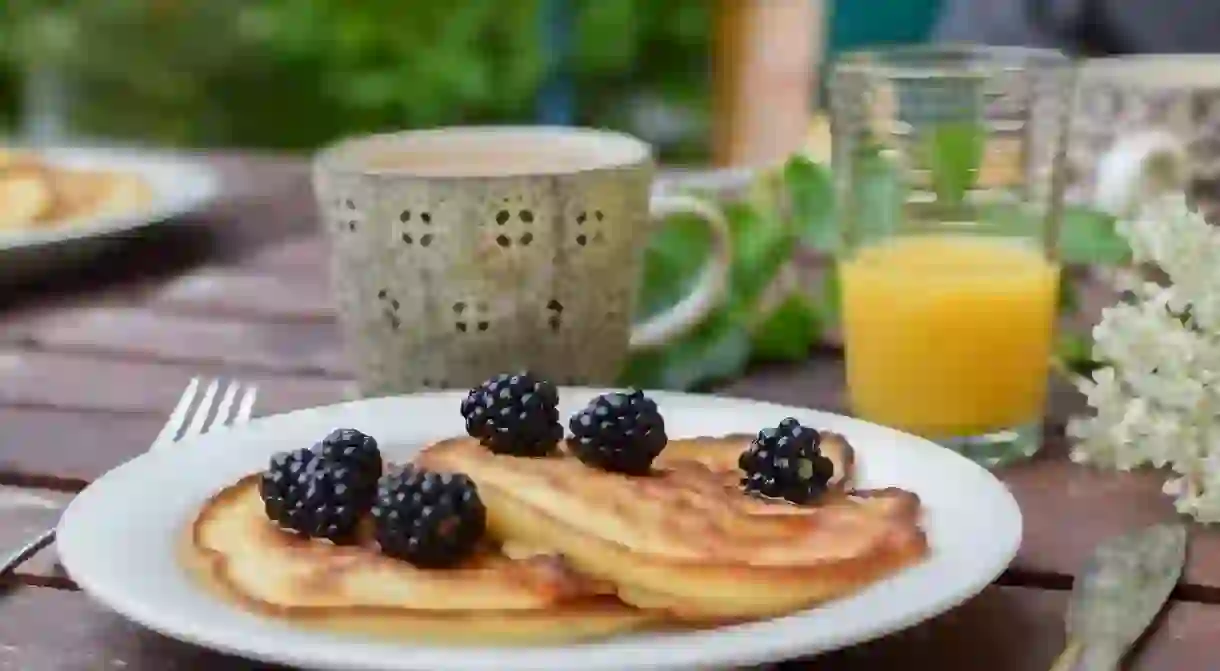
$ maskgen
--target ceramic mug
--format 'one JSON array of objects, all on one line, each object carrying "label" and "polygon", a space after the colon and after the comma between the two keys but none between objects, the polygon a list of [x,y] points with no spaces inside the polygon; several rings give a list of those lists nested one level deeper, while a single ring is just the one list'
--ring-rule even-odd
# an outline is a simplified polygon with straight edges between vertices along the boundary
[{"label": "ceramic mug", "polygon": [[[467,388],[499,372],[528,369],[562,384],[612,385],[631,351],[660,347],[696,327],[725,297],[731,255],[728,225],[720,210],[705,201],[682,195],[652,196],[655,162],[649,144],[623,133],[580,128],[507,126],[444,128],[351,138],[323,150],[314,162],[314,188],[331,251],[331,282],[341,328],[363,396],[400,393],[430,388]],[[668,310],[639,323],[632,323],[643,252],[657,223],[679,212],[694,215],[709,228],[713,249],[692,290]]]},{"label": "ceramic mug", "polygon": [[1086,60],[1079,69],[1077,96],[1068,160],[1071,179],[1068,196],[1074,202],[1088,203],[1119,216],[1132,214],[1149,198],[1169,190],[1184,191],[1210,221],[1220,223],[1220,57],[1209,55],[1141,55]]}]

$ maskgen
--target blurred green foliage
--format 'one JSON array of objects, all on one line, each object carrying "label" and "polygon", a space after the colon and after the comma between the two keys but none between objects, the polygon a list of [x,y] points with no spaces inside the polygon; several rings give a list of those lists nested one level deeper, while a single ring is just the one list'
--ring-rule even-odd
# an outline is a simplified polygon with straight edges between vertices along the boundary
[{"label": "blurred green foliage", "polygon": [[[0,103],[14,100],[14,73],[55,70],[63,77],[72,96],[70,126],[86,134],[182,145],[233,145],[278,148],[310,148],[343,134],[373,130],[459,123],[533,121],[537,94],[548,75],[543,0],[474,0],[463,2],[404,0],[7,0],[0,9],[0,57],[9,76],[0,76]],[[577,96],[576,122],[622,128],[630,124],[626,102],[631,96],[648,95],[688,109],[705,108],[711,3],[695,0],[566,0],[572,17],[571,53],[561,64]]]},{"label": "blurred green foliage", "polygon": [[[757,175],[747,197],[717,201],[728,222],[733,253],[728,294],[723,304],[692,332],[660,349],[633,354],[621,376],[622,383],[650,388],[697,389],[741,374],[751,362],[802,361],[823,336],[828,311],[797,282],[787,283],[784,276],[799,245],[835,227],[832,179],[828,169],[804,156],[794,155],[780,167]],[[639,312],[648,316],[675,302],[686,292],[711,248],[706,228],[685,217],[675,217],[651,240],[645,254]]]}]

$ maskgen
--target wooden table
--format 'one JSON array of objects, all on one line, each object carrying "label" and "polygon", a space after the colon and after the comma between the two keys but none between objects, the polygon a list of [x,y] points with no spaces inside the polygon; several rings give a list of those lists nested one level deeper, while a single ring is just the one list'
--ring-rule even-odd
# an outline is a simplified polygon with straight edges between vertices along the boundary
[{"label": "wooden table", "polygon": [[[349,371],[334,327],[326,283],[323,245],[316,237],[305,162],[266,157],[218,155],[231,195],[208,211],[121,248],[80,274],[0,298],[0,488],[0,553],[56,519],[58,505],[102,472],[146,449],[189,376],[226,373],[261,385],[257,414],[265,414],[340,400],[350,393]],[[792,662],[785,668],[842,670],[928,667],[942,670],[1045,671],[1063,642],[1061,618],[1070,581],[1095,543],[1113,533],[1174,515],[1157,474],[1097,472],[1066,461],[1060,440],[1052,437],[1042,457],[1002,472],[1025,514],[1025,539],[1016,562],[994,587],[947,615],[894,636],[809,662]],[[88,600],[58,569],[49,551],[23,567],[15,587],[0,597],[0,669],[28,671],[196,669],[206,662],[217,669],[260,669],[264,667],[168,640],[129,623]],[[1190,563],[1165,617],[1143,645],[1130,668],[1154,671],[1204,671],[1219,667],[1214,646],[1220,622],[1220,532],[1195,527]],[[841,410],[841,362],[835,350],[814,353],[804,365],[759,369],[720,390],[725,394]],[[1053,403],[1057,417],[1080,403],[1071,393],[1058,393]]]}]

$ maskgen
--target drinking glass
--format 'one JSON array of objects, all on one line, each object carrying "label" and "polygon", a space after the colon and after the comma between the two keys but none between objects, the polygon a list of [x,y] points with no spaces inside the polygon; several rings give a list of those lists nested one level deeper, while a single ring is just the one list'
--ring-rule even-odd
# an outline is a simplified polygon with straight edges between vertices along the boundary
[{"label": "drinking glass", "polygon": [[951,46],[894,48],[847,53],[834,65],[830,84],[834,174],[840,233],[836,262],[840,291],[850,407],[856,416],[936,440],[985,465],[994,466],[1032,456],[1039,448],[1060,281],[1057,251],[1063,204],[1065,152],[1074,84],[1072,61],[1059,52],[1039,49]]}]

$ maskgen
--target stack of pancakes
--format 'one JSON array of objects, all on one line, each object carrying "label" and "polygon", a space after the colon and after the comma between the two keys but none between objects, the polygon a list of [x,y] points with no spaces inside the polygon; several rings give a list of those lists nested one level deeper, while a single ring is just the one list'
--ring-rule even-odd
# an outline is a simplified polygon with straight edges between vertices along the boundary
[{"label": "stack of pancakes", "polygon": [[593,469],[570,457],[526,458],[494,454],[469,438],[446,440],[424,449],[413,461],[430,470],[466,473],[476,482],[488,513],[488,543],[471,561],[452,569],[422,569],[382,555],[371,540],[347,547],[300,538],[278,529],[264,514],[255,474],[212,496],[188,530],[184,555],[192,574],[217,593],[251,611],[325,629],[435,642],[539,644],[595,638],[630,630],[699,627],[784,615],[850,593],[922,559],[929,549],[918,523],[920,503],[916,494],[899,489],[855,490],[853,449],[842,437],[824,432],[821,450],[836,466],[829,493],[815,505],[799,506],[750,497],[740,490],[737,460],[752,436],[671,440],[647,477],[634,477]]}]

